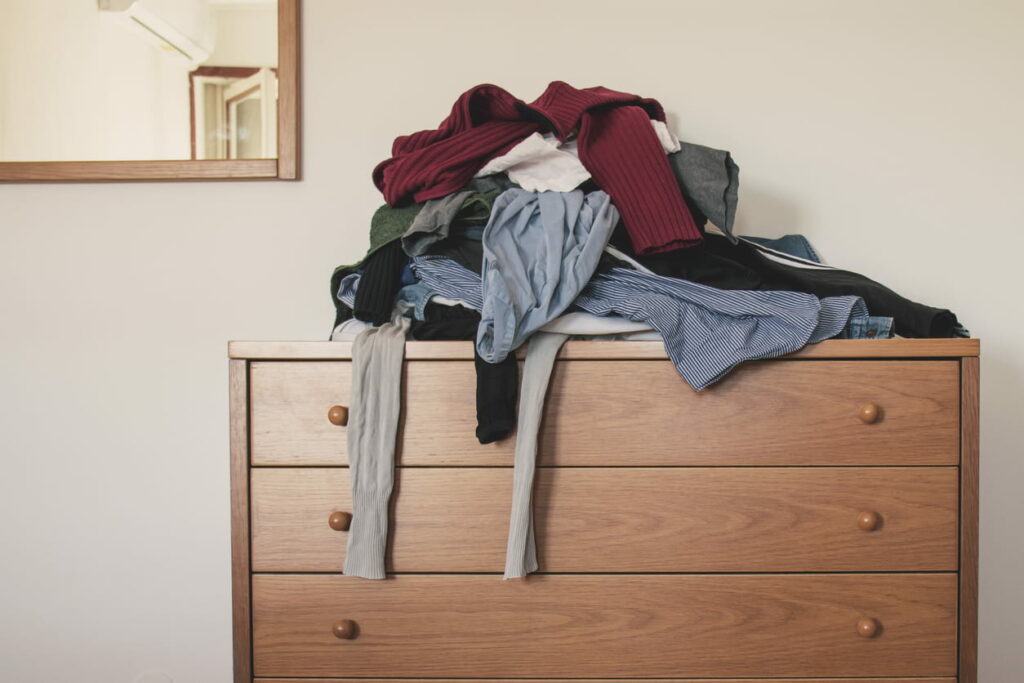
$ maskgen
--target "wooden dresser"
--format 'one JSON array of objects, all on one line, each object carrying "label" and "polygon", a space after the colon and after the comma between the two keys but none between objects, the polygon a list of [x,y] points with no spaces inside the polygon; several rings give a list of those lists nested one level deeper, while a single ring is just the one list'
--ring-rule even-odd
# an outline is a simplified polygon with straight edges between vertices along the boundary
[{"label": "wooden dresser", "polygon": [[386,581],[342,576],[350,503],[345,430],[351,344],[339,342],[232,342],[230,366],[235,681],[324,683],[340,679],[666,679],[725,683],[769,677],[778,683],[825,683],[855,677],[859,683],[975,683],[978,477],[978,341],[974,340],[835,340],[815,345],[784,359],[747,363],[707,391],[696,394],[676,375],[659,342],[567,342],[553,374],[540,441],[535,509],[540,573],[518,581],[502,581],[511,492],[513,440],[481,447],[475,440],[475,378],[469,342],[409,342],[406,354],[403,409]]}]

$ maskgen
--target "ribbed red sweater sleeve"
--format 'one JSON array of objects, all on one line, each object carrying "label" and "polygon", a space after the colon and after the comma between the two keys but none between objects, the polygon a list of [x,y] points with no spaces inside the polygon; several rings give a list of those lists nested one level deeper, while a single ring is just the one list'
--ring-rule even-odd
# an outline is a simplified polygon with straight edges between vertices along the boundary
[{"label": "ribbed red sweater sleeve", "polygon": [[580,159],[599,187],[608,193],[621,216],[636,253],[651,254],[697,245],[702,239],[702,235],[687,207],[661,144],[650,123],[649,113],[640,107],[628,105],[589,111],[583,114],[578,140]]}]

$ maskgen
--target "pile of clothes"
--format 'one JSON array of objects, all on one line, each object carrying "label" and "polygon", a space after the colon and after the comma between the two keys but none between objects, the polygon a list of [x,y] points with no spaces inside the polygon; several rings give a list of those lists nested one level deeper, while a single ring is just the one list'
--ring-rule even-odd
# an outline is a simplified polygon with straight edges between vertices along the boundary
[{"label": "pile of clothes", "polygon": [[[358,263],[336,269],[330,285],[337,312],[332,340],[353,340],[353,381],[348,433],[354,512],[344,573],[383,579],[388,501],[392,489],[404,340],[474,340],[477,378],[477,439],[486,444],[516,433],[514,492],[505,577],[520,577],[537,569],[530,504],[539,425],[548,381],[560,346],[568,337],[660,340],[682,379],[699,392],[743,361],[781,356],[827,338],[945,337],[968,336],[952,312],[916,303],[857,273],[825,266],[807,240],[798,234],[775,239],[734,236],[739,169],[728,152],[677,140],[658,101],[600,87],[579,89],[557,80],[530,104],[494,85],[480,85],[464,93],[438,128],[396,138],[391,157],[374,168],[373,180],[387,202],[371,218],[369,253]],[[515,350],[528,345],[521,384]]]}]

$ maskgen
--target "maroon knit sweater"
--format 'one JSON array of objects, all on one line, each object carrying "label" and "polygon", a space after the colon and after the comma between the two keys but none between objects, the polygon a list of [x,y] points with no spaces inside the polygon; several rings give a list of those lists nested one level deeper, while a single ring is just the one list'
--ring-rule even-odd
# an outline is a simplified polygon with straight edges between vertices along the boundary
[{"label": "maroon knit sweater", "polygon": [[657,101],[599,87],[579,89],[555,80],[538,99],[528,105],[501,88],[490,84],[474,87],[458,98],[450,114],[436,130],[426,130],[395,139],[391,158],[380,163],[373,171],[373,180],[390,206],[442,197],[463,188],[490,159],[502,155],[535,131],[551,131],[563,142],[577,128],[580,159],[600,187],[609,194],[620,213],[637,254],[657,253],[698,244],[702,236],[687,207],[662,147],[648,120],[654,118],[664,121],[664,111]]}]

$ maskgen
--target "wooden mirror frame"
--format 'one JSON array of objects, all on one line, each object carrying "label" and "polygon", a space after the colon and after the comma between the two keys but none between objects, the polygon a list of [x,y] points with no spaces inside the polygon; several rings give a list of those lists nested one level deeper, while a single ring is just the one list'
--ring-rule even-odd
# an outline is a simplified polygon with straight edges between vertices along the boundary
[{"label": "wooden mirror frame", "polygon": [[0,162],[0,181],[17,182],[58,181],[148,181],[234,179],[298,179],[300,138],[299,51],[300,0],[278,0],[278,154],[276,159],[89,161]]}]

